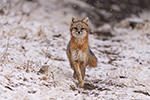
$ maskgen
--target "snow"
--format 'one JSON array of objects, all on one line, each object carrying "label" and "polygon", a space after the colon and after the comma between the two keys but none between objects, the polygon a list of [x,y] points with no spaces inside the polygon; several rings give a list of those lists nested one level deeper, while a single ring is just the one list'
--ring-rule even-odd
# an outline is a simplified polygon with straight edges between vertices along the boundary
[{"label": "snow", "polygon": [[[95,100],[99,99],[106,100],[112,99],[117,100],[128,100],[132,99],[149,100],[150,98],[150,39],[148,36],[150,33],[149,22],[144,21],[146,17],[144,15],[148,16],[147,12],[142,14],[139,18],[137,17],[130,18],[124,21],[132,21],[140,23],[133,29],[121,24],[125,24],[127,22],[119,23],[111,29],[109,25],[103,25],[106,27],[101,27],[98,29],[103,30],[108,29],[112,32],[114,36],[108,38],[100,36],[94,34],[90,34],[89,37],[90,45],[92,50],[98,58],[98,66],[95,68],[91,68],[87,67],[86,72],[86,76],[84,80],[86,87],[84,88],[80,88],[76,86],[77,81],[72,76],[73,72],[69,65],[69,62],[66,55],[66,48],[68,43],[70,39],[70,35],[69,31],[70,23],[72,16],[77,16],[72,9],[63,7],[62,3],[58,4],[58,0],[54,0],[50,1],[44,0],[39,2],[42,4],[35,9],[28,15],[21,15],[21,9],[16,12],[15,8],[11,10],[10,14],[0,15],[0,74],[0,100],[47,100],[51,99],[64,100],[68,99],[87,100]],[[36,75],[37,73],[44,64],[49,66],[47,74]],[[30,8],[32,8],[32,5],[28,5],[26,2],[24,8],[28,7],[25,12],[30,12]],[[141,93],[134,91],[142,91]],[[66,12],[67,14],[62,13]],[[142,27],[139,25],[142,24]]]}]

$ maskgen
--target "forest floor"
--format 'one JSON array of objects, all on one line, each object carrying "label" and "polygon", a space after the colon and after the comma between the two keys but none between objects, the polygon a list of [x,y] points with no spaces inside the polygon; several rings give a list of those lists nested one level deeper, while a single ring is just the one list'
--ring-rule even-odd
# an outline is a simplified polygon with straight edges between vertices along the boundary
[{"label": "forest floor", "polygon": [[[66,48],[68,43],[70,39],[70,34],[69,29],[72,16],[77,16],[73,9],[63,7],[60,3],[56,8],[57,0],[52,0],[51,5],[44,1],[40,3],[40,7],[36,7],[29,3],[25,3],[23,9],[18,9],[19,5],[10,10],[10,12],[4,11],[10,14],[0,14],[0,100],[46,100],[65,99],[88,100],[135,100],[150,100],[150,26],[149,19],[150,13],[146,12],[141,13],[139,17],[134,16],[123,20],[114,26],[113,27],[108,24],[106,24],[94,30],[93,34],[89,34],[89,41],[91,49],[95,54],[98,59],[98,66],[94,68],[87,67],[86,71],[86,75],[84,81],[85,85],[82,89],[76,86],[77,80],[73,79],[72,75],[74,71],[70,68],[66,53]],[[41,74],[37,74],[42,67],[48,67],[48,72]],[[77,17],[82,18],[79,14]],[[24,10],[24,14],[20,13]],[[34,5],[39,6],[35,3]]]}]

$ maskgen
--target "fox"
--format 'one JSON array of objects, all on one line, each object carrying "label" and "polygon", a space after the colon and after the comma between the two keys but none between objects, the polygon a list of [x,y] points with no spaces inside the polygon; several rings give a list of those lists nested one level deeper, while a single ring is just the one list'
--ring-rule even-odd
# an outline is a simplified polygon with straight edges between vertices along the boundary
[{"label": "fox", "polygon": [[70,32],[71,38],[67,46],[67,56],[69,60],[70,64],[70,67],[74,70],[73,77],[73,78],[78,80],[78,82],[77,86],[79,87],[83,87],[84,85],[83,81],[85,76],[86,67],[87,65],[91,67],[97,67],[97,59],[93,52],[91,50],[89,46],[88,38],[89,30],[88,21],[89,23],[89,18],[87,17],[81,20],[79,20],[75,17],[73,15],[70,28]]}]

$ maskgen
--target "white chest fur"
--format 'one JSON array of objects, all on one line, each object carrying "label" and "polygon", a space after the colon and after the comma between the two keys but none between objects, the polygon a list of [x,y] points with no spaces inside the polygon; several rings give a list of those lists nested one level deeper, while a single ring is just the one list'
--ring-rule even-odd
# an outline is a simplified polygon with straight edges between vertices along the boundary
[{"label": "white chest fur", "polygon": [[75,50],[72,54],[74,60],[85,61],[86,57],[86,53],[81,50]]}]

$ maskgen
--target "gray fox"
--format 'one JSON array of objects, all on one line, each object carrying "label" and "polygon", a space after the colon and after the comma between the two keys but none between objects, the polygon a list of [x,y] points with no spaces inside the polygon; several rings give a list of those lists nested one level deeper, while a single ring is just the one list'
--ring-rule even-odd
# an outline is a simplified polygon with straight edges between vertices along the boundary
[{"label": "gray fox", "polygon": [[71,39],[67,47],[67,54],[70,64],[71,67],[74,71],[73,77],[78,80],[79,83],[78,84],[79,87],[83,87],[84,85],[83,80],[85,76],[85,74],[86,66],[89,65],[91,67],[96,67],[97,65],[97,59],[94,54],[90,49],[88,42],[88,34],[89,30],[88,23],[89,20],[88,17],[85,18],[80,21],[75,17],[72,17],[72,19],[70,29]]}]

